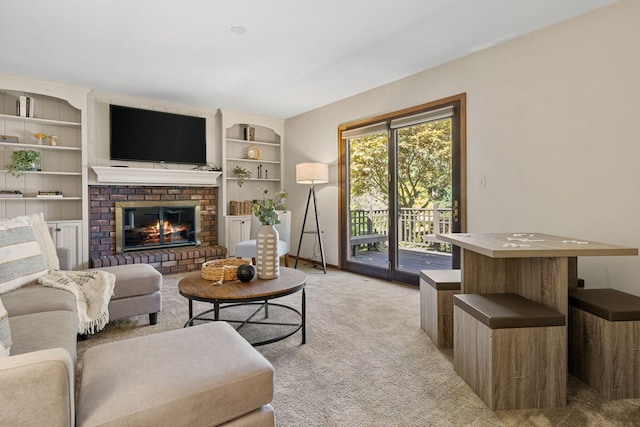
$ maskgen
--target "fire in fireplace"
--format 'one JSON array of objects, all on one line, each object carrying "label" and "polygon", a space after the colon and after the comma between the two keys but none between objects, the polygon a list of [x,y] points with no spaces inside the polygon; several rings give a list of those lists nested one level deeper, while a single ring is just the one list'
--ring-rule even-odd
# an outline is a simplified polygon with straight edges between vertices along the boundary
[{"label": "fire in fireplace", "polygon": [[195,245],[200,243],[200,201],[167,201],[163,202],[153,201],[143,201],[141,202],[119,202],[115,204],[116,214],[116,252],[120,253],[128,251],[143,250],[151,248]]}]

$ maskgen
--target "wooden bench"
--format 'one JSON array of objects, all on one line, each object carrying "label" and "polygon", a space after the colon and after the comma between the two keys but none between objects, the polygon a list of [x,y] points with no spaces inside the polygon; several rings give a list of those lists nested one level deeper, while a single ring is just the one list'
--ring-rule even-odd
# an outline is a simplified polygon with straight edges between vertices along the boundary
[{"label": "wooden bench", "polygon": [[368,244],[369,245],[374,244],[377,249],[377,243],[383,242],[388,240],[388,235],[384,234],[366,234],[368,235],[351,236],[350,241],[352,249],[352,256],[355,256],[357,251],[357,247],[364,244]]},{"label": "wooden bench", "polygon": [[461,281],[461,271],[457,269],[455,270],[422,270],[420,274],[420,297],[421,327],[427,334],[435,345],[439,348],[453,348],[453,295],[460,293]]},{"label": "wooden bench", "polygon": [[569,372],[591,386],[608,399],[640,398],[640,297],[612,289],[571,289],[569,293]]},{"label": "wooden bench", "polygon": [[496,294],[454,294],[454,369],[492,410],[556,407],[566,405],[566,336],[565,315],[513,293]]}]

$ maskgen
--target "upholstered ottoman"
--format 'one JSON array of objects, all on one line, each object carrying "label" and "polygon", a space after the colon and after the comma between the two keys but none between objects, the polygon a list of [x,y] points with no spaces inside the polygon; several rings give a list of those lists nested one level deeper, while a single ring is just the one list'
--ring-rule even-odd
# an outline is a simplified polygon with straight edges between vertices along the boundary
[{"label": "upholstered ottoman", "polygon": [[569,372],[594,388],[608,399],[627,399],[640,397],[640,297],[606,287],[605,289],[569,289]]},{"label": "upholstered ottoman", "polygon": [[458,268],[454,270],[422,270],[420,274],[420,299],[421,327],[427,334],[435,345],[440,349],[453,347],[453,296],[460,293],[461,285],[461,272]]},{"label": "upholstered ottoman", "polygon": [[513,293],[497,294],[454,294],[454,370],[492,410],[501,410],[566,406],[566,320],[563,314]]},{"label": "upholstered ottoman", "polygon": [[157,316],[162,307],[161,291],[162,285],[162,274],[148,264],[131,264],[108,267],[103,267],[98,269],[113,273],[116,277],[114,293],[109,304],[109,320],[115,320],[149,313],[150,324],[155,325],[157,321]]},{"label": "upholstered ottoman", "polygon": [[225,423],[229,426],[274,426],[273,408],[268,404],[273,400],[273,366],[228,324],[223,322],[213,322],[192,327],[110,343],[90,348],[84,355],[82,379],[77,414],[78,427],[97,426],[215,426]]}]

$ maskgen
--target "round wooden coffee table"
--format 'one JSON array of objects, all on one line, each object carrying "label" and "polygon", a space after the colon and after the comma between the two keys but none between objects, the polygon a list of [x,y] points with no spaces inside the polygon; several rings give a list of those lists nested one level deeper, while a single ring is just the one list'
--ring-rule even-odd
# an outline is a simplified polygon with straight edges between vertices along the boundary
[{"label": "round wooden coffee table", "polygon": [[[307,278],[306,274],[298,270],[281,266],[279,278],[265,280],[255,278],[247,283],[238,280],[225,282],[221,285],[213,285],[211,281],[202,279],[199,271],[188,275],[181,279],[178,286],[180,294],[189,300],[189,318],[183,327],[192,326],[195,320],[206,321],[224,321],[239,324],[235,329],[239,331],[248,325],[264,325],[286,327],[286,333],[269,339],[250,341],[252,345],[259,346],[282,340],[294,334],[298,331],[302,330],[302,344],[306,344],[306,306],[305,286]],[[220,311],[227,308],[254,305],[258,308],[245,320],[221,319]],[[294,313],[299,320],[294,323],[269,320],[269,307],[277,307]],[[302,303],[300,311],[290,306],[273,302],[271,300],[298,292],[302,291]],[[199,301],[213,303],[213,308],[193,315],[193,301]],[[262,310],[265,317],[261,320],[255,320]],[[204,316],[213,313],[213,318]]]}]

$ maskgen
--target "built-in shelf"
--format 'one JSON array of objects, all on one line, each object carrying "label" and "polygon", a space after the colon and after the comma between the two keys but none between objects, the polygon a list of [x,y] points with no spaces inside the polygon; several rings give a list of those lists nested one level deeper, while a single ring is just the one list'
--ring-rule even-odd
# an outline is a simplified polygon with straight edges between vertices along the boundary
[{"label": "built-in shelf", "polygon": [[81,151],[81,148],[74,147],[70,147],[55,145],[57,146],[33,144],[21,143],[0,142],[0,146],[4,146],[12,148],[21,149],[26,149],[24,148],[33,149],[53,150],[74,151]]},{"label": "built-in shelf", "polygon": [[[12,195],[0,195],[0,213],[8,217],[41,212],[48,225],[55,247],[65,247],[68,251],[70,270],[80,270],[88,267],[88,255],[89,239],[83,238],[84,230],[88,230],[89,205],[87,199],[88,191],[86,165],[86,159],[83,153],[87,146],[86,116],[88,107],[88,89],[37,83],[27,79],[7,77],[0,83],[0,133],[18,138],[19,142],[8,142],[8,138],[0,140],[0,178],[4,189],[19,191],[23,197],[11,197]],[[17,178],[7,171],[14,153],[32,149],[41,156],[40,171],[24,171]],[[15,115],[15,107],[23,95],[35,101],[36,117],[26,117]],[[49,137],[38,139],[35,134],[58,135],[60,139],[52,146]],[[41,192],[57,192],[64,197],[36,197]]]},{"label": "built-in shelf", "polygon": [[[279,182],[280,180],[280,178],[267,179],[263,178],[245,178],[244,181],[256,181],[275,182]],[[230,181],[237,181],[241,178],[230,177],[225,178]]]},{"label": "built-in shelf", "polygon": [[160,169],[104,166],[91,166],[92,170],[96,173],[98,183],[134,185],[136,184],[157,185],[212,186],[218,186],[217,180],[221,173],[216,171],[180,170],[176,169]]},{"label": "built-in shelf", "polygon": [[73,122],[54,120],[37,118],[29,117],[23,117],[19,116],[11,115],[0,114],[0,120],[13,120],[18,121],[35,123],[51,125],[56,126],[79,127],[82,125],[78,122]]},{"label": "built-in shelf", "polygon": [[274,146],[278,147],[281,145],[278,143],[271,142],[255,141],[251,141],[240,139],[225,138],[227,142],[229,142],[246,143],[244,144],[255,145]]},{"label": "built-in shelf", "polygon": [[[70,172],[50,171],[24,171],[21,173],[26,174],[31,174],[48,175],[69,176],[80,176],[83,174],[80,172]],[[8,171],[6,170],[1,170],[0,172],[4,173],[8,173]]]},{"label": "built-in shelf", "polygon": [[79,197],[45,197],[27,196],[22,197],[0,197],[0,200],[11,201],[37,200],[42,201],[63,201],[80,200],[83,198]]},{"label": "built-in shelf", "polygon": [[[220,213],[225,220],[219,226],[220,233],[219,242],[228,248],[228,255],[233,258],[236,244],[250,239],[251,227],[251,216],[230,215],[232,202],[252,200],[263,196],[265,190],[270,198],[281,188],[285,165],[283,161],[283,146],[284,120],[273,120],[260,117],[219,110],[218,115],[222,129],[222,159],[224,167],[220,198]],[[232,171],[237,167],[251,171],[252,177],[244,180],[242,186],[237,185],[242,181]],[[247,128],[252,128],[254,140],[246,140]],[[252,146],[256,146],[256,150],[252,151]]]},{"label": "built-in shelf", "polygon": [[259,164],[280,164],[280,161],[266,160],[257,159],[257,160],[252,159],[234,158],[227,158],[228,161],[234,161],[250,163]]}]

